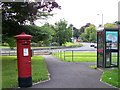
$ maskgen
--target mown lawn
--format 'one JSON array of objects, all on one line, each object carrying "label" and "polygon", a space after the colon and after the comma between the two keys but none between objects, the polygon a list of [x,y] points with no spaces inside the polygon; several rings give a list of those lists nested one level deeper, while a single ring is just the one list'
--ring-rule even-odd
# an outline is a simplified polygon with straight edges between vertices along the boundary
[{"label": "mown lawn", "polygon": [[[17,60],[16,56],[2,56],[2,88],[13,88],[18,86],[18,73],[17,64]],[[48,71],[46,65],[46,64],[43,57],[39,56],[33,56],[32,59],[32,79],[33,83],[39,81],[47,80],[48,78]]]}]

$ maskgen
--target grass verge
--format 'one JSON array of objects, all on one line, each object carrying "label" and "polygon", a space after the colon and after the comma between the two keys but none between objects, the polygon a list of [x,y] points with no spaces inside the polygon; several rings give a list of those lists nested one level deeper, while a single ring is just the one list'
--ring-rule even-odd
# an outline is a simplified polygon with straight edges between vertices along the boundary
[{"label": "grass verge", "polygon": [[1,46],[0,44],[0,48],[9,48],[9,46]]},{"label": "grass verge", "polygon": [[[18,86],[18,76],[17,72],[18,74],[17,64],[17,60],[16,56],[2,56],[2,88],[14,88]],[[48,80],[48,71],[46,65],[46,64],[43,57],[39,56],[33,56],[32,59],[32,79],[33,83],[39,81]]]},{"label": "grass verge", "polygon": [[79,47],[84,46],[78,42],[75,43],[67,42],[61,46],[70,47]]},{"label": "grass verge", "polygon": [[93,69],[97,69],[97,66],[95,65],[90,65],[92,66],[88,66]]},{"label": "grass verge", "polygon": [[[102,81],[107,83],[113,86],[120,88],[120,82],[119,84],[120,80],[119,75],[119,70],[116,68],[112,68],[114,69],[108,68],[110,69],[103,70],[103,75],[102,73],[101,79]],[[91,65],[93,66],[88,66],[93,69],[98,69],[96,65]]]},{"label": "grass verge", "polygon": [[111,69],[113,70],[109,69],[111,70],[105,70],[101,78],[102,78],[102,81],[112,85],[113,86],[120,88],[119,81],[119,77],[118,79],[119,75],[118,77],[119,73],[118,75],[118,69]]}]

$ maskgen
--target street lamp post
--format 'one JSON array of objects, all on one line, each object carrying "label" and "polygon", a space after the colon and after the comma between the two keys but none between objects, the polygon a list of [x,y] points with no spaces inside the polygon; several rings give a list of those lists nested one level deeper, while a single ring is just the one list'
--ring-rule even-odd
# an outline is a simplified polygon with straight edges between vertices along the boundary
[{"label": "street lamp post", "polygon": [[74,39],[73,34],[74,34],[73,27],[72,28],[72,38],[71,38],[73,43],[74,43]]},{"label": "street lamp post", "polygon": [[101,22],[103,28],[104,25],[103,24],[104,24],[103,21],[103,14],[98,14],[96,15],[101,15],[102,17],[102,23]]}]

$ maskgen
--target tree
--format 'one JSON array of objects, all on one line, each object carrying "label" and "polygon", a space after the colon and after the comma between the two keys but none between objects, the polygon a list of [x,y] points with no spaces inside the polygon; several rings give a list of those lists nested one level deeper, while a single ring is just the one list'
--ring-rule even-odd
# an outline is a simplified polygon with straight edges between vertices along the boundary
[{"label": "tree", "polygon": [[53,29],[54,26],[47,23],[45,24],[41,27],[42,30],[47,33],[47,38],[43,40],[46,45],[50,45],[48,44],[52,43],[53,37],[55,34],[54,27]]},{"label": "tree", "polygon": [[120,21],[116,21],[115,24],[120,25]]},{"label": "tree", "polygon": [[116,24],[111,23],[107,23],[103,26],[106,28],[115,28],[116,26]]},{"label": "tree", "polygon": [[71,27],[67,27],[69,28],[66,28],[65,32],[65,36],[66,42],[71,42],[72,32],[72,31]]},{"label": "tree", "polygon": [[[33,42],[38,43],[39,42],[40,43],[41,42],[46,45],[47,44],[48,45],[52,40],[52,35],[54,35],[54,29],[51,28],[49,24],[46,24],[42,26],[41,27],[33,25],[21,25],[20,29],[21,31],[19,32],[23,32],[23,31],[27,34],[29,34],[33,36],[32,41]],[[46,42],[47,42],[47,43],[46,44]]]},{"label": "tree", "polygon": [[80,31],[80,35],[86,31],[84,30],[92,24],[90,23],[85,23],[87,24],[81,27],[79,33]]},{"label": "tree", "polygon": [[91,34],[90,32],[89,41],[92,42],[96,42],[96,32],[92,32]]},{"label": "tree", "polygon": [[65,43],[69,41],[71,41],[72,33],[72,31],[70,27],[67,27],[67,22],[63,19],[64,20],[60,20],[60,21],[55,23],[55,28],[54,26],[55,30],[54,41],[58,43],[59,43],[60,46]]},{"label": "tree", "polygon": [[1,7],[2,6],[1,10],[2,8],[2,31],[3,29],[2,34],[4,38],[4,35],[10,37],[11,37],[17,34],[18,34],[22,33],[19,31],[20,25],[24,25],[27,23],[25,22],[30,22],[30,24],[34,25],[34,21],[38,19],[44,19],[48,17],[48,16],[52,16],[53,14],[50,12],[55,8],[60,8],[60,7],[57,2],[52,2],[52,0],[46,1],[42,3],[43,2],[26,2],[28,1],[22,2],[15,2],[16,0],[13,1],[9,0],[12,2],[4,2],[0,3]]},{"label": "tree", "polygon": [[78,29],[75,27],[73,27],[73,32],[74,30],[73,37],[76,37],[78,39],[80,35],[80,33],[79,29]]},{"label": "tree", "polygon": [[84,33],[81,34],[81,39],[86,42],[96,42],[96,29],[94,25],[91,25],[85,29]]},{"label": "tree", "polygon": [[84,26],[83,25],[80,29],[80,36],[83,32],[84,33],[86,27]]},{"label": "tree", "polygon": [[14,49],[15,45],[16,47],[16,42],[14,38],[12,37],[10,38],[7,39],[8,46],[9,44],[10,49]]},{"label": "tree", "polygon": [[14,2],[16,1],[8,2],[2,2],[2,15],[3,21],[13,21],[18,23],[19,24],[25,24],[27,20],[31,22],[33,25],[35,20],[40,18],[40,19],[44,17],[46,18],[49,14],[50,16],[50,12],[54,9],[52,8],[60,8],[60,7],[56,2],[52,2],[52,0],[50,2],[50,0],[47,2],[46,0],[44,3],[38,2]]},{"label": "tree", "polygon": [[80,30],[76,28],[73,24],[70,24],[69,26],[73,31],[73,37],[76,37],[78,39],[80,35]]},{"label": "tree", "polygon": [[88,42],[87,35],[86,33],[82,33],[80,36],[82,40],[82,41],[87,42]]}]

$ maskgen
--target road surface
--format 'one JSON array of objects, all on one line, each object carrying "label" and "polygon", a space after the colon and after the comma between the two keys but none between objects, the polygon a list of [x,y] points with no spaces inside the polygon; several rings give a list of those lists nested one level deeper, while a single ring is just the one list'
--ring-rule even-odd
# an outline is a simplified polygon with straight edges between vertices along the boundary
[{"label": "road surface", "polygon": [[[84,45],[81,47],[67,48],[55,49],[47,48],[49,49],[44,49],[40,48],[39,50],[39,48],[35,48],[33,49],[35,53],[36,52],[40,53],[43,52],[41,53],[48,52],[57,52],[59,50],[65,51],[66,50],[73,50],[86,51],[96,51],[97,49],[93,47],[90,47],[91,43],[79,43]],[[0,50],[0,54],[3,55],[10,55],[11,53],[11,56],[13,52],[13,55],[16,55],[16,49],[12,50],[11,50],[8,48],[3,48]]]}]

